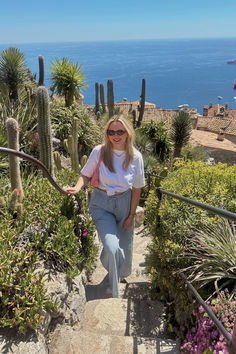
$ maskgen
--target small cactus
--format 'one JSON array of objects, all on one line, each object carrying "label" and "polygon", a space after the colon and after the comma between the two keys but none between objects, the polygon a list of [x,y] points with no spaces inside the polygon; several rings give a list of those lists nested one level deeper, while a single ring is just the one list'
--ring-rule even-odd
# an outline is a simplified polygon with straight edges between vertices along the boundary
[{"label": "small cactus", "polygon": [[104,87],[104,86],[101,82],[100,87],[100,100],[102,107],[102,113],[104,114],[106,111],[105,102]]},{"label": "small cactus", "polygon": [[38,56],[39,68],[39,77],[38,86],[44,86],[44,57],[41,55]]},{"label": "small cactus", "polygon": [[4,198],[5,197],[0,196],[0,211],[5,209],[6,207],[6,202]]},{"label": "small cactus", "polygon": [[[9,155],[9,170],[11,185],[11,189],[13,192],[16,188],[16,190],[21,191],[20,198],[22,201],[23,197],[23,191],[20,172],[20,164],[19,159],[18,157],[13,155]],[[6,122],[7,135],[8,143],[8,147],[11,149],[19,151],[19,130],[17,121],[13,118],[8,118]]]},{"label": "small cactus", "polygon": [[52,143],[51,124],[49,106],[49,97],[48,90],[43,86],[39,86],[37,90],[37,97],[38,119],[38,132],[39,138],[40,156],[40,160],[46,167],[51,175],[54,176],[53,163],[53,152]]},{"label": "small cactus", "polygon": [[95,84],[95,113],[96,115],[99,110],[99,85],[97,81]]},{"label": "small cactus", "polygon": [[16,209],[16,207],[18,200],[18,190],[16,189],[15,188],[11,194],[9,202],[9,208],[13,213]]},{"label": "small cactus", "polygon": [[83,155],[81,159],[81,167],[83,168],[86,163],[88,159],[87,155]]},{"label": "small cactus", "polygon": [[111,79],[107,81],[107,102],[109,114],[109,120],[114,114],[114,93],[113,86],[113,82]]},{"label": "small cactus", "polygon": [[54,161],[55,165],[58,171],[60,171],[62,168],[60,155],[58,151],[56,151],[53,153]]},{"label": "small cactus", "polygon": [[71,135],[68,136],[68,139],[65,139],[64,142],[64,146],[66,150],[70,155],[71,159],[71,164],[72,170],[73,170],[77,173],[79,172],[78,153],[78,136],[79,122],[78,118],[73,118],[72,124]]},{"label": "small cactus", "polygon": [[141,93],[139,106],[138,107],[139,115],[137,123],[137,125],[135,126],[140,127],[143,117],[144,113],[145,105],[145,79],[142,79],[142,88]]},{"label": "small cactus", "polygon": [[23,207],[22,203],[17,203],[15,207],[15,211],[17,216],[17,219],[21,219],[24,213]]},{"label": "small cactus", "polygon": [[131,114],[132,113],[133,122],[133,126],[134,130],[136,127],[136,110],[132,110]]}]

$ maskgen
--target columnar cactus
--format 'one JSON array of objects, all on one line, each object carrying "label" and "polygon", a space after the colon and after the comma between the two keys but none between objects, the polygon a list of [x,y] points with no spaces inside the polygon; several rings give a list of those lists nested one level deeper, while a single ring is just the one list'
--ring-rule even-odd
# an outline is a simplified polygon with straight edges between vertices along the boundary
[{"label": "columnar cactus", "polygon": [[9,208],[12,212],[16,210],[16,206],[18,201],[18,197],[20,200],[19,196],[18,191],[17,189],[14,189],[11,194],[9,202]]},{"label": "columnar cactus", "polygon": [[96,115],[99,110],[99,85],[97,81],[95,84],[95,111]]},{"label": "columnar cactus", "polygon": [[6,203],[4,197],[0,196],[0,211],[3,210],[5,210],[6,206]]},{"label": "columnar cactus", "polygon": [[65,148],[70,155],[71,159],[71,164],[72,170],[74,170],[77,174],[79,171],[78,152],[78,138],[79,122],[78,118],[73,118],[72,124],[71,135],[70,135],[67,137],[69,138],[64,140],[64,144]]},{"label": "columnar cactus", "polygon": [[44,57],[41,55],[38,56],[39,68],[39,75],[38,86],[44,86]]},{"label": "columnar cactus", "polygon": [[83,155],[81,159],[81,167],[83,168],[86,163],[88,159],[87,155]]},{"label": "columnar cactus", "polygon": [[113,86],[113,82],[111,79],[107,81],[107,102],[109,114],[109,118],[111,118],[114,114],[114,95]]},{"label": "columnar cactus", "polygon": [[[23,198],[23,191],[20,172],[20,164],[19,159],[18,157],[13,155],[9,155],[9,170],[11,185],[11,190],[14,191],[15,189],[19,191],[21,201]],[[6,122],[7,135],[8,143],[8,147],[11,149],[19,151],[19,133],[18,122],[13,118],[8,118]]]},{"label": "columnar cactus", "polygon": [[105,113],[106,112],[105,101],[104,86],[101,82],[100,87],[100,100],[102,107],[102,113]]},{"label": "columnar cactus", "polygon": [[136,110],[132,110],[131,114],[132,113],[133,122],[133,126],[134,130],[136,127]]},{"label": "columnar cactus", "polygon": [[16,208],[15,210],[17,215],[17,219],[21,219],[24,213],[24,211],[22,203],[18,203],[16,204]]},{"label": "columnar cactus", "polygon": [[39,86],[36,93],[37,97],[38,119],[38,132],[39,138],[40,156],[40,160],[46,167],[49,171],[52,176],[54,176],[53,161],[52,137],[51,130],[51,124],[49,106],[49,97],[48,90],[43,86]]},{"label": "columnar cactus", "polygon": [[139,115],[137,123],[137,127],[140,127],[143,117],[145,106],[145,79],[142,79],[142,89],[140,99],[140,103],[138,107]]},{"label": "columnar cactus", "polygon": [[54,161],[55,165],[58,171],[60,171],[62,168],[60,155],[58,151],[56,151],[53,153]]}]

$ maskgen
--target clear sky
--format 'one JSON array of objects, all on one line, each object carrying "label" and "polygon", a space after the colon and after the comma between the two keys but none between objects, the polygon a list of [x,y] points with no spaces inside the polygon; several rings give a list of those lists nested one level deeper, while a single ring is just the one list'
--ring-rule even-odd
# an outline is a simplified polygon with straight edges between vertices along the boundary
[{"label": "clear sky", "polygon": [[146,39],[161,38],[185,38],[236,37],[236,0],[82,0],[39,0],[0,0],[0,43],[7,44],[38,42],[50,42],[92,40]]}]

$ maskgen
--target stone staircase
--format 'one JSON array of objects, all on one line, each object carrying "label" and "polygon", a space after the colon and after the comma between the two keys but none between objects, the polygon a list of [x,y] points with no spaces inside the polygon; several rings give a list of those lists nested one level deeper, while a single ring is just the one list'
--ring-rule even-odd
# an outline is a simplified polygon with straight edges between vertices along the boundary
[{"label": "stone staircase", "polygon": [[153,354],[157,353],[176,354],[180,353],[179,344],[170,338],[165,332],[163,326],[163,319],[165,315],[164,308],[161,302],[149,300],[147,296],[147,291],[150,287],[150,283],[147,276],[144,272],[144,268],[143,264],[145,259],[146,248],[150,239],[143,234],[143,225],[135,230],[134,243],[133,266],[133,271],[131,275],[126,278],[126,283],[120,283],[120,298],[107,298],[105,293],[106,285],[106,271],[99,261],[90,281],[86,285],[86,297],[87,301],[83,318],[81,322],[76,326],[67,328],[60,332],[60,337],[54,337],[49,347],[49,354],[124,354]]}]

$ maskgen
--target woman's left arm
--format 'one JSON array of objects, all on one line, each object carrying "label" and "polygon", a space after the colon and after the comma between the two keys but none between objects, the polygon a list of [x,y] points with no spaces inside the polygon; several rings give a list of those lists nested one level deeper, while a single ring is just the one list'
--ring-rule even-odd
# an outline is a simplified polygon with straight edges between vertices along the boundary
[{"label": "woman's left arm", "polygon": [[123,225],[123,228],[126,230],[130,229],[132,227],[135,214],[137,206],[138,206],[139,201],[141,192],[141,188],[137,188],[133,187],[132,188],[131,204],[130,213],[128,217],[125,221]]}]

